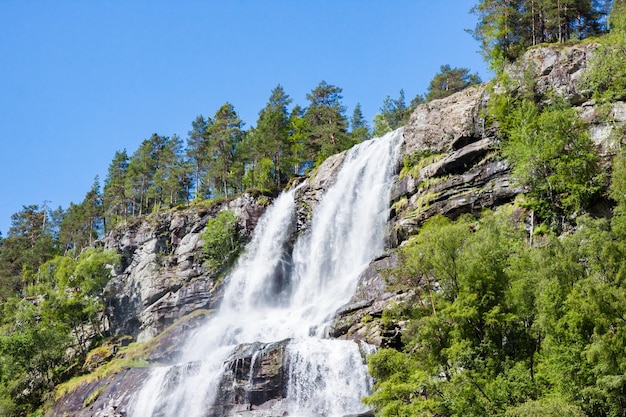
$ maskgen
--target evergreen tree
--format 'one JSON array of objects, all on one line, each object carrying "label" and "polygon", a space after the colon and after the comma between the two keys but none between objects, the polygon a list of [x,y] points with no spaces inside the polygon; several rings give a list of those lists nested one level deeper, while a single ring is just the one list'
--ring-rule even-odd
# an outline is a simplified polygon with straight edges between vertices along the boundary
[{"label": "evergreen tree", "polygon": [[158,135],[153,134],[151,138],[143,141],[138,149],[133,154],[129,161],[126,179],[126,186],[129,191],[129,196],[131,196],[131,214],[140,216],[147,212],[149,204],[148,199],[148,191],[153,180],[156,164],[155,157],[159,144],[162,140]]},{"label": "evergreen tree", "polygon": [[104,183],[103,206],[105,217],[105,227],[112,227],[122,219],[126,219],[129,209],[129,198],[127,188],[127,182],[126,178],[128,171],[129,159],[126,150],[116,152],[113,159],[108,168],[107,176]]},{"label": "evergreen tree", "polygon": [[51,222],[45,209],[37,205],[29,205],[11,216],[11,226],[6,237],[2,241],[0,249],[0,284],[5,296],[12,291],[19,291],[24,285],[35,281],[37,271],[41,265],[57,253],[57,246],[55,236],[56,225]]},{"label": "evergreen tree", "polygon": [[371,136],[368,124],[363,115],[360,103],[357,103],[354,109],[352,117],[350,121],[350,135],[352,142],[357,143],[370,139]]},{"label": "evergreen tree", "polygon": [[154,179],[149,190],[149,194],[154,202],[153,207],[157,208],[163,204],[167,207],[171,207],[179,203],[188,201],[189,190],[191,181],[190,169],[183,156],[183,146],[182,141],[176,134],[170,138],[166,137],[162,145],[157,152],[155,159],[156,163],[154,175]]},{"label": "evergreen tree", "polygon": [[96,177],[91,189],[86,195],[83,201],[79,204],[70,203],[70,207],[66,210],[61,221],[58,240],[60,245],[64,250],[66,255],[70,251],[76,256],[85,248],[92,244],[101,234],[104,229],[104,216],[102,198],[100,191],[99,179]]},{"label": "evergreen tree", "polygon": [[[213,196],[220,195],[227,197],[234,192],[241,190],[243,172],[237,172],[233,169],[237,167],[236,153],[238,145],[244,138],[243,123],[237,114],[233,105],[227,102],[220,107],[213,118],[214,122],[207,130],[208,146],[208,150],[211,160],[211,164],[209,167],[208,176]],[[239,166],[240,170],[243,171],[243,166]]]},{"label": "evergreen tree", "polygon": [[[289,151],[289,119],[288,106],[292,100],[284,91],[280,84],[272,90],[268,103],[260,112],[253,138],[251,162],[254,170],[258,172],[257,176],[271,179],[272,184],[262,183],[256,184],[263,188],[281,188],[290,176],[289,162],[290,158]],[[267,163],[262,163],[263,159],[267,159]]]},{"label": "evergreen tree", "polygon": [[481,80],[477,73],[471,74],[469,68],[451,68],[448,64],[440,66],[440,72],[436,74],[430,82],[425,100],[429,101],[442,98],[449,96],[470,86],[480,84]]},{"label": "evergreen tree", "polygon": [[209,167],[210,162],[208,136],[208,130],[213,122],[211,118],[206,119],[200,114],[192,123],[192,130],[188,132],[187,147],[187,156],[193,169],[194,189],[196,198],[204,197],[208,197],[209,193],[208,187],[202,182],[206,177]]},{"label": "evergreen tree", "polygon": [[422,104],[426,102],[426,100],[424,96],[418,93],[411,101],[410,104],[410,113],[412,113],[418,105]]},{"label": "evergreen tree", "polygon": [[604,30],[603,23],[609,8],[611,0],[482,0],[471,11],[478,16],[478,23],[472,35],[480,42],[483,54],[497,72],[501,71],[504,62],[516,59],[530,46],[546,42],[564,42],[573,38],[581,39],[599,34]]},{"label": "evergreen tree", "polygon": [[404,91],[402,88],[397,99],[392,99],[387,95],[384,100],[383,105],[380,109],[380,113],[386,121],[386,124],[390,130],[394,130],[406,124],[410,115],[412,109],[406,105]]},{"label": "evergreen tree", "polygon": [[341,103],[342,96],[341,95],[342,89],[338,87],[322,81],[314,90],[306,96],[310,103],[304,114],[304,119],[308,127],[308,138],[307,143],[315,153],[316,162],[319,163],[331,155],[342,151],[350,147],[352,143],[347,133],[348,122],[345,113],[345,108]]},{"label": "evergreen tree", "polygon": [[289,163],[291,175],[301,175],[305,169],[312,168],[313,156],[311,148],[308,142],[308,136],[309,128],[305,119],[303,110],[299,105],[295,105],[289,117]]}]

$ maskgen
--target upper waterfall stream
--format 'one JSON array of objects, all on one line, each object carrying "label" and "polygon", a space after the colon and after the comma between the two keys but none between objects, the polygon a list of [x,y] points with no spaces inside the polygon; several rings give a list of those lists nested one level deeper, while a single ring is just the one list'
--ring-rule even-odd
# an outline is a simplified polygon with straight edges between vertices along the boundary
[{"label": "upper waterfall stream", "polygon": [[[380,138],[364,142],[348,150],[335,182],[322,198],[314,212],[308,232],[303,234],[293,243],[296,222],[295,215],[294,191],[283,193],[260,219],[252,239],[229,276],[220,309],[188,339],[178,364],[155,368],[141,390],[135,395],[130,415],[134,417],[210,417],[222,415],[215,406],[219,394],[226,363],[238,346],[258,342],[267,343],[287,340],[288,381],[282,408],[289,416],[312,417],[339,417],[366,411],[360,399],[369,393],[371,383],[359,345],[353,342],[326,338],[328,327],[338,309],[349,302],[357,286],[359,274],[365,269],[371,260],[383,252],[386,223],[389,215],[389,196],[403,131],[397,130]],[[252,369],[257,361],[255,352],[249,365]],[[274,415],[248,412],[247,416]]]}]

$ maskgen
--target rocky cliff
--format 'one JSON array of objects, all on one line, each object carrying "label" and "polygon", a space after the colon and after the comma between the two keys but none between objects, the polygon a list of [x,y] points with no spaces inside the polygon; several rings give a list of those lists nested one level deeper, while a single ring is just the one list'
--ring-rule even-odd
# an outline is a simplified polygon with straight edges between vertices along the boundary
[{"label": "rocky cliff", "polygon": [[[203,266],[200,235],[208,219],[224,208],[232,209],[238,216],[241,233],[248,237],[267,204],[267,198],[258,199],[246,194],[235,200],[208,208],[193,208],[160,214],[111,233],[102,243],[107,248],[116,249],[123,257],[122,268],[108,286],[109,326],[111,333],[128,335],[143,343],[143,348],[131,351],[119,348],[118,359],[131,358],[154,363],[168,362],[175,353],[187,329],[194,327],[219,301],[221,293],[218,277],[210,275]],[[490,95],[500,87],[484,85],[470,88],[446,98],[418,106],[404,129],[404,141],[398,179],[393,187],[388,237],[388,249],[402,244],[429,217],[440,213],[454,218],[463,213],[473,213],[511,201],[522,191],[511,176],[509,164],[498,155],[498,127],[486,118]],[[552,93],[560,94],[576,106],[601,154],[608,158],[615,151],[614,132],[622,131],[626,123],[626,104],[622,102],[611,105],[609,119],[598,117],[599,108],[580,87],[580,80],[595,45],[532,48],[522,59],[521,64],[507,70],[514,87],[513,94],[529,88],[538,101],[545,100]],[[281,414],[277,405],[284,394],[284,378],[288,365],[283,359],[281,343],[265,346],[242,346],[226,365],[231,370],[223,383],[222,403],[214,415],[268,416]],[[391,249],[388,254],[374,261],[363,273],[355,295],[339,312],[330,331],[332,337],[359,340],[378,346],[400,346],[402,323],[384,324],[380,317],[388,304],[405,296],[388,288],[381,272],[395,264],[395,257]],[[100,379],[89,379],[56,402],[47,416],[94,416],[109,417],[126,415],[130,389],[140,384],[147,376],[146,369],[121,366]],[[316,203],[336,178],[344,153],[327,159],[297,190],[297,233],[305,233]],[[253,352],[263,351],[262,360],[253,361]]]},{"label": "rocky cliff", "polygon": [[140,342],[148,340],[157,335],[179,318],[196,310],[213,308],[220,299],[219,276],[211,275],[203,265],[204,257],[202,250],[201,234],[209,218],[213,218],[219,211],[227,209],[233,211],[238,218],[239,230],[244,240],[248,239],[269,202],[266,197],[256,198],[249,194],[244,194],[228,202],[210,206],[168,211],[150,216],[143,220],[113,230],[102,242],[105,249],[113,249],[122,255],[120,270],[110,282],[105,292],[107,298],[110,333],[129,335]]}]

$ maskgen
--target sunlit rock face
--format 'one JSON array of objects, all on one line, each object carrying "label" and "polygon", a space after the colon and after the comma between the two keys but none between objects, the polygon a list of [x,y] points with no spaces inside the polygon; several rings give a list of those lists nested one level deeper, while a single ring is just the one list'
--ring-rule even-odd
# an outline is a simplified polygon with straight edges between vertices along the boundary
[{"label": "sunlit rock face", "polygon": [[113,249],[122,255],[122,267],[106,288],[110,333],[131,335],[139,341],[146,341],[157,335],[176,320],[185,315],[196,310],[213,308],[221,296],[220,288],[216,282],[218,277],[210,275],[203,265],[202,243],[201,236],[208,220],[224,209],[232,210],[238,218],[239,228],[244,240],[248,240],[259,218],[267,207],[267,198],[260,200],[247,193],[233,200],[207,208],[193,208],[178,210],[152,215],[140,221],[115,229],[102,242],[105,249]]},{"label": "sunlit rock face", "polygon": [[[510,201],[523,191],[512,177],[509,163],[500,157],[497,151],[501,139],[497,124],[488,120],[490,94],[504,91],[504,86],[496,85],[471,87],[443,99],[430,101],[417,107],[405,128],[403,158],[410,158],[416,155],[431,155],[427,163],[399,177],[393,188],[394,215],[392,219],[391,235],[393,244],[398,245],[418,230],[424,221],[436,214],[442,214],[454,218],[464,213],[477,213],[486,208],[494,207]],[[581,86],[589,59],[598,46],[594,44],[568,46],[539,46],[531,48],[514,64],[508,66],[505,71],[509,79],[506,89],[512,95],[523,94],[540,102],[548,102],[552,94],[557,94],[573,105],[589,129],[589,135],[606,165],[619,147],[619,139],[626,123],[626,103],[618,102],[602,109],[590,98],[592,94]],[[598,117],[602,112],[610,114],[609,119]]]}]

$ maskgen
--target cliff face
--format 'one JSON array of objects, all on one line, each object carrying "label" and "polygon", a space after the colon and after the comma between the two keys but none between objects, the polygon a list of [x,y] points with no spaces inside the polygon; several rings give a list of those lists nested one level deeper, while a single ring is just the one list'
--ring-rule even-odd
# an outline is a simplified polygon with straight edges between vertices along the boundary
[{"label": "cliff face", "polygon": [[[143,357],[150,362],[169,362],[184,338],[185,330],[197,325],[204,315],[202,311],[213,308],[221,298],[220,283],[203,268],[201,233],[209,219],[226,207],[237,214],[242,234],[248,238],[267,204],[249,195],[243,195],[236,200],[206,209],[191,209],[165,213],[114,232],[103,241],[105,248],[117,250],[123,257],[122,268],[108,286],[109,326],[111,333],[131,335],[138,341],[153,340]],[[478,212],[513,200],[522,190],[511,176],[510,166],[497,153],[499,139],[497,126],[488,122],[486,117],[491,89],[478,85],[444,99],[423,104],[416,109],[404,130],[404,141],[400,165],[405,165],[392,190],[392,205],[388,235],[388,248],[399,245],[418,229],[424,221],[436,214],[443,214],[454,218],[460,214]],[[626,103],[615,103],[609,108],[610,120],[598,118],[600,109],[580,87],[580,81],[595,45],[565,47],[539,47],[531,49],[521,60],[521,64],[506,70],[518,91],[530,88],[538,101],[545,100],[552,91],[559,94],[575,105],[589,129],[592,139],[606,161],[614,153],[617,145],[615,132],[622,132],[626,123]],[[229,370],[223,384],[221,408],[214,415],[242,415],[253,416],[278,415],[285,388],[284,383],[288,365],[285,361],[281,343],[264,346],[242,346],[227,363]],[[363,272],[356,292],[351,301],[339,311],[330,332],[331,337],[359,340],[378,346],[401,346],[402,323],[384,325],[379,319],[388,304],[406,295],[389,290],[381,272],[397,263],[391,250],[388,254],[376,260]],[[146,378],[147,370],[132,368],[119,371],[108,378],[86,383],[57,402],[47,416],[69,415],[110,417],[127,415],[128,392]],[[329,158],[296,190],[297,233],[306,232],[313,210],[325,191],[335,181],[344,153]],[[262,359],[250,370],[253,354],[263,350]],[[196,317],[180,320],[195,311]]]},{"label": "cliff face", "polygon": [[267,201],[261,202],[247,193],[229,202],[208,208],[194,208],[157,214],[131,225],[113,231],[102,242],[105,249],[113,249],[122,255],[121,269],[108,285],[106,292],[110,333],[130,335],[138,341],[146,341],[157,335],[176,320],[198,309],[212,309],[218,301],[221,293],[217,278],[204,269],[201,235],[209,218],[215,217],[218,212],[225,209],[231,210],[237,215],[240,232],[245,239],[249,238],[259,218],[266,208]]}]

